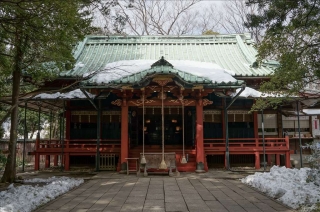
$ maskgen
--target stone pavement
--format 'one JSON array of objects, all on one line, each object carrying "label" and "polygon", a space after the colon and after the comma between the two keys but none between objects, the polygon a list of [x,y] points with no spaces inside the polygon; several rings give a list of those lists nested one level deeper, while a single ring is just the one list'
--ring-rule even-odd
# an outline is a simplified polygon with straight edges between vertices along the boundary
[{"label": "stone pavement", "polygon": [[223,212],[231,211],[231,212],[286,211],[294,211],[264,195],[241,183],[238,179],[244,176],[242,174],[223,171],[211,171],[203,174],[187,173],[181,173],[181,177],[174,177],[154,175],[147,177],[137,177],[134,175],[128,175],[106,172],[99,172],[80,186],[39,208],[36,212],[63,211],[81,212],[88,211],[109,211],[114,212],[119,211],[123,212],[130,211],[153,212],[176,211],[204,212],[208,211]]}]

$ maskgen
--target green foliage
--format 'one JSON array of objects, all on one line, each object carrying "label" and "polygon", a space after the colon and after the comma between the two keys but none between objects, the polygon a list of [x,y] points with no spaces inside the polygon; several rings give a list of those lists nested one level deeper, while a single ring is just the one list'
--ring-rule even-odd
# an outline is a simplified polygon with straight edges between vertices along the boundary
[{"label": "green foliage", "polygon": [[0,151],[0,172],[5,166],[7,157],[6,159],[6,157],[3,153],[1,149]]},{"label": "green foliage", "polygon": [[[28,110],[27,109],[26,115],[26,119],[25,119],[25,116],[24,109],[20,109],[22,110],[19,110],[18,132],[19,137],[24,135],[24,125],[25,121],[26,120],[27,131],[27,132],[32,134],[36,131],[38,130],[39,120],[39,114],[40,113]],[[40,130],[44,129],[43,128],[44,123],[47,121],[49,121],[47,116],[41,113],[40,116]]]},{"label": "green foliage", "polygon": [[3,129],[2,125],[0,125],[0,139],[3,138],[4,132],[4,127]]},{"label": "green foliage", "polygon": [[275,69],[270,81],[263,83],[261,87],[261,91],[284,92],[289,96],[298,95],[305,92],[308,86],[318,84],[317,80],[320,75],[320,59],[319,55],[320,51],[320,38],[319,34],[320,28],[320,0],[297,0],[293,1],[283,0],[272,1],[266,0],[250,0],[248,5],[257,4],[259,7],[260,15],[248,15],[250,21],[245,24],[249,27],[257,27],[263,29],[267,29],[263,40],[258,46],[258,62],[271,59],[276,60],[280,63],[279,67]]},{"label": "green foliage", "polygon": [[[6,81],[11,88],[1,92],[1,96],[5,95],[12,96],[12,104],[11,119],[12,123],[11,128],[9,151],[6,168],[1,181],[6,182],[12,182],[15,178],[15,160],[16,142],[17,138],[18,110],[16,106],[19,102],[19,96],[23,96],[24,92],[31,89],[35,89],[43,83],[57,77],[60,72],[66,70],[66,67],[71,67],[75,62],[72,51],[77,42],[83,39],[85,35],[90,34],[92,17],[90,8],[94,4],[103,2],[103,0],[32,0],[24,1],[9,0],[5,1],[0,1],[0,50],[0,60],[5,64],[1,66],[0,85],[4,85]],[[27,75],[28,80],[24,80]]]}]

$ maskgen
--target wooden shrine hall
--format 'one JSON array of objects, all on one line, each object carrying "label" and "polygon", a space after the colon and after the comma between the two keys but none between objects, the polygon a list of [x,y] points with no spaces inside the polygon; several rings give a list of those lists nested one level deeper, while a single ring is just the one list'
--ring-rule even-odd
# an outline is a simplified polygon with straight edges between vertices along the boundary
[{"label": "wooden shrine hall", "polygon": [[[279,165],[284,155],[284,165],[290,168],[289,136],[283,137],[282,116],[277,110],[265,110],[263,115],[258,112],[249,113],[255,99],[248,95],[244,97],[240,95],[249,89],[258,89],[261,82],[269,79],[269,75],[278,64],[273,61],[265,61],[261,66],[257,66],[255,57],[257,53],[253,46],[253,42],[249,34],[232,34],[228,35],[192,36],[89,36],[75,48],[74,56],[77,61],[73,69],[61,73],[57,79],[46,83],[43,90],[48,90],[27,101],[28,108],[41,108],[41,112],[59,112],[62,116],[62,132],[60,138],[37,138],[35,151],[31,152],[35,157],[35,169],[39,170],[40,156],[45,156],[45,167],[50,167],[50,160],[56,166],[60,160],[65,170],[81,164],[93,165],[98,170],[116,170],[122,172],[128,170],[136,170],[136,165],[143,164],[150,171],[167,171],[172,168],[179,171],[198,172],[205,172],[211,167],[228,167],[239,164],[252,164],[259,170],[263,155],[263,139],[268,164],[273,163]],[[261,115],[265,118],[265,138],[262,139]],[[61,90],[60,93],[49,92],[51,90]],[[69,85],[70,89],[60,89]],[[174,156],[169,159],[169,153]]]}]

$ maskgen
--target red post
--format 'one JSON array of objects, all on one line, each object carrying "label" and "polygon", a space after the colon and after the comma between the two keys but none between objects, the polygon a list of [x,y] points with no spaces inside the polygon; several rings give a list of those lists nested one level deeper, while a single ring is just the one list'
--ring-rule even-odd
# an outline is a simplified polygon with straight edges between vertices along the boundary
[{"label": "red post", "polygon": [[258,148],[259,148],[259,138],[255,138],[255,147]]},{"label": "red post", "polygon": [[36,151],[38,151],[40,147],[40,137],[38,132],[36,139],[35,146]]},{"label": "red post", "polygon": [[35,151],[36,149],[35,157],[35,161],[34,170],[39,170],[40,161],[40,157],[39,153],[36,152],[39,150],[40,146],[40,135],[38,131],[35,143]]},{"label": "red post", "polygon": [[285,154],[285,164],[286,168],[291,168],[290,153],[290,151],[287,151]]},{"label": "red post", "polygon": [[64,169],[65,171],[69,171],[70,169],[70,157],[69,153],[66,153],[64,156]]},{"label": "red post", "polygon": [[54,166],[58,166],[58,155],[54,155],[54,163],[53,161],[54,165]]},{"label": "red post", "polygon": [[285,137],[286,146],[288,151],[290,151],[289,142],[289,137],[287,134]]},{"label": "red post", "polygon": [[49,168],[50,166],[50,155],[46,155],[45,160],[45,168]]},{"label": "red post", "polygon": [[196,172],[205,172],[204,168],[204,151],[203,132],[203,107],[202,100],[201,98],[197,101],[196,108],[196,155],[196,161],[197,163]]},{"label": "red post", "polygon": [[[58,166],[58,155],[54,155],[54,166]],[[60,142],[56,141],[55,149],[56,148],[58,148],[58,143]]]},{"label": "red post", "polygon": [[255,169],[260,169],[260,156],[259,152],[255,152]]},{"label": "red post", "polygon": [[120,158],[121,166],[121,171],[119,172],[126,172],[127,168],[127,160],[124,158],[128,158],[128,107],[124,98],[121,107],[121,154]]},{"label": "red post", "polygon": [[35,161],[34,170],[37,170],[35,171],[39,170],[40,158],[40,157],[39,153],[35,153]]},{"label": "red post", "polygon": [[276,154],[276,165],[279,166],[280,164],[280,154]]},{"label": "red post", "polygon": [[269,153],[267,156],[267,164],[270,165],[271,165],[271,155]]}]

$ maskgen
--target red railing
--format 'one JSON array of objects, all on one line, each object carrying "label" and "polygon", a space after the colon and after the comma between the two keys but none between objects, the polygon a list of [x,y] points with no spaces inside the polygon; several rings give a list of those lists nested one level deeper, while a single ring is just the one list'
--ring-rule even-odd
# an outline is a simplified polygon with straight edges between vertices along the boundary
[{"label": "red railing", "polygon": [[[64,148],[64,151],[96,151],[97,145],[97,140],[95,139],[65,139],[63,142],[57,139],[43,139],[41,140],[36,142],[36,151],[40,152],[43,151],[61,151],[62,147]],[[102,151],[119,148],[120,150],[121,144],[120,139],[102,139],[101,138],[99,147],[100,151]]]},{"label": "red railing", "polygon": [[[236,152],[240,153],[245,152],[252,152],[263,151],[263,139],[261,138],[230,138],[229,141],[229,151],[232,152]],[[289,151],[289,141],[288,137],[284,138],[265,138],[265,150],[269,152],[284,151]],[[226,140],[221,138],[222,139],[204,139],[204,150],[207,152],[225,152],[226,148]]]}]

